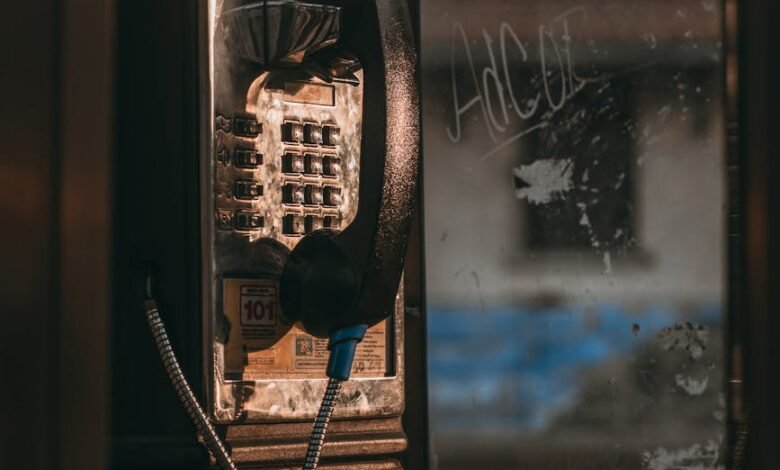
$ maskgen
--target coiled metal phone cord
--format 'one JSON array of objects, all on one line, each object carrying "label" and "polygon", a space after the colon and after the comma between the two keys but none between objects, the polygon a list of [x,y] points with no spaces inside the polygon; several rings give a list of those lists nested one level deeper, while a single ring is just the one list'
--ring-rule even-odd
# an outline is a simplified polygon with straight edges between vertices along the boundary
[{"label": "coiled metal phone cord", "polygon": [[314,425],[310,436],[307,450],[304,461],[303,470],[316,470],[330,419],[334,410],[336,398],[338,397],[342,384],[342,380],[335,378],[330,378],[327,385],[318,414],[315,419]]},{"label": "coiled metal phone cord", "polygon": [[223,470],[237,470],[224,445],[197,400],[182,371],[174,352],[164,325],[159,315],[156,302],[151,295],[151,278],[147,275],[147,298],[144,302],[144,313],[167,374],[175,390],[187,413],[195,425],[197,432],[205,446]]}]

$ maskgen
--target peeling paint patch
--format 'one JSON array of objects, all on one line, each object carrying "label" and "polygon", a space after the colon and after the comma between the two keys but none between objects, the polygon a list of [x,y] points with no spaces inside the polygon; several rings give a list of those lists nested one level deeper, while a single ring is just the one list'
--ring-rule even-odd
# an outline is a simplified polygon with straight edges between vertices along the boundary
[{"label": "peeling paint patch", "polygon": [[702,395],[706,390],[708,385],[709,377],[707,376],[700,380],[683,374],[676,374],[675,378],[675,382],[677,386],[685,391],[688,395],[695,396]]},{"label": "peeling paint patch", "polygon": [[703,445],[698,443],[686,448],[671,451],[661,447],[651,451],[642,452],[642,457],[643,465],[645,470],[722,470],[726,468],[722,465],[718,465],[719,446],[716,441],[711,440]]},{"label": "peeling paint patch", "polygon": [[704,326],[687,322],[678,322],[671,327],[666,327],[658,333],[658,337],[661,342],[661,346],[667,351],[674,350],[685,350],[689,352],[692,359],[700,359],[707,346],[709,339],[709,329]]},{"label": "peeling paint patch", "polygon": [[540,159],[528,165],[523,165],[512,170],[515,178],[516,195],[518,199],[527,199],[530,204],[545,204],[550,202],[562,193],[566,192],[572,188],[573,163],[571,159]]}]

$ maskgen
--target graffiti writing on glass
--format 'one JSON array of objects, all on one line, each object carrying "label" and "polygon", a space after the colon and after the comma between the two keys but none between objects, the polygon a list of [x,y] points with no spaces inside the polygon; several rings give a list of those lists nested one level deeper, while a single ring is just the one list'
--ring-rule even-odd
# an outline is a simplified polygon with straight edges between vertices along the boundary
[{"label": "graffiti writing on glass", "polygon": [[[536,34],[536,44],[532,47],[523,43],[517,33],[509,23],[503,22],[499,25],[497,37],[483,28],[482,37],[487,55],[487,64],[483,67],[476,66],[471,44],[462,23],[457,22],[452,25],[451,48],[451,77],[453,117],[446,130],[449,139],[454,143],[460,142],[462,135],[463,117],[473,109],[481,114],[481,119],[494,146],[480,158],[487,158],[518,139],[547,125],[549,117],[564,106],[591,81],[576,75],[572,54],[572,29],[587,21],[585,7],[577,7],[566,11],[552,19],[551,23],[539,25]],[[537,55],[538,63],[537,75],[542,85],[540,90],[513,78],[513,67],[527,66],[533,59],[529,54],[529,49]],[[466,77],[474,91],[473,96],[462,96],[458,90],[463,88],[458,76],[461,63],[467,67]],[[534,124],[508,135],[512,120],[532,121],[536,117],[541,117]],[[520,63],[511,61],[512,54],[519,55]]]}]

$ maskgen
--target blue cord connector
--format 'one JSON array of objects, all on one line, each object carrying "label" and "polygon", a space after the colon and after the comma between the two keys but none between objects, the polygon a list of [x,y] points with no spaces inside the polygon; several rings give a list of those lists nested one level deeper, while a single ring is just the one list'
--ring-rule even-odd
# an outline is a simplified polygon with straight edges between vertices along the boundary
[{"label": "blue cord connector", "polygon": [[368,327],[365,325],[357,325],[340,329],[335,331],[330,335],[328,347],[330,354],[327,369],[327,376],[334,379],[345,381],[349,379],[357,345],[363,340]]}]

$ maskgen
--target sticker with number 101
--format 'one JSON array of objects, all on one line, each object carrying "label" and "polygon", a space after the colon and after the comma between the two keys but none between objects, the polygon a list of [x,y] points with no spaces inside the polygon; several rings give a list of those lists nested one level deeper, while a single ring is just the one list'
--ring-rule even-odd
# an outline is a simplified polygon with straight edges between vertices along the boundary
[{"label": "sticker with number 101", "polygon": [[262,286],[242,285],[240,291],[241,325],[246,326],[275,326],[277,323],[276,300],[276,287],[268,286]]}]

